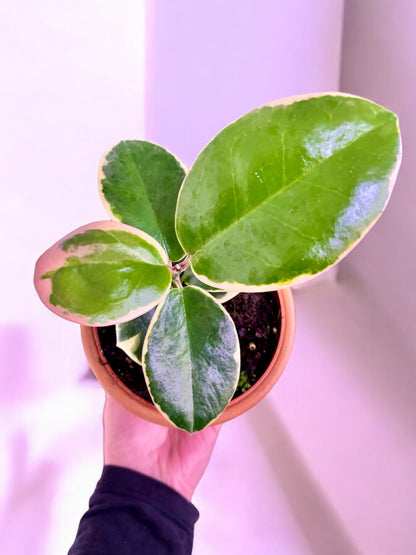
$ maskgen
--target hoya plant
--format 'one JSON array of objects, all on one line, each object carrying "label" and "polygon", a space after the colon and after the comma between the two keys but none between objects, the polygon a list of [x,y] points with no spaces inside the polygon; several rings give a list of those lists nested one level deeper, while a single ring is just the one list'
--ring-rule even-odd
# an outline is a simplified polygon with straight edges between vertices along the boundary
[{"label": "hoya plant", "polygon": [[176,157],[159,145],[137,140],[122,141],[104,155],[99,172],[100,196],[112,220],[88,224],[64,237],[42,255],[36,264],[35,285],[42,301],[59,316],[86,326],[116,325],[118,346],[143,367],[146,383],[156,407],[175,425],[192,433],[205,427],[225,409],[237,386],[240,369],[240,349],[235,325],[221,303],[239,292],[264,292],[305,282],[337,263],[357,244],[378,219],[388,202],[400,161],[401,145],[397,119],[393,113],[370,101],[348,95],[329,93],[285,99],[252,111],[226,127],[202,150],[188,173]]}]

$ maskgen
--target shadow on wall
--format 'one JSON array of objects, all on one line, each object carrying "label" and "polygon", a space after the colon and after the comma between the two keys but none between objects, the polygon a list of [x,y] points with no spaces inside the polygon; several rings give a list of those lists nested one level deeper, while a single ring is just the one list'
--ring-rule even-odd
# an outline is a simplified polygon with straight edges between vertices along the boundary
[{"label": "shadow on wall", "polygon": [[[313,353],[313,344],[324,346],[324,354],[320,355],[321,359],[314,359],[315,363],[321,362],[319,378],[323,384],[329,379],[335,388],[337,373],[342,380],[347,379],[355,400],[365,399],[365,404],[378,418],[401,435],[405,432],[411,442],[416,440],[416,430],[414,424],[416,416],[416,383],[414,370],[415,348],[401,332],[395,320],[368,288],[367,284],[348,270],[342,269],[341,277],[330,288],[318,283],[312,284],[306,289],[296,292],[296,301],[303,319],[299,318],[298,337],[302,337],[305,346]],[[390,294],[393,298],[397,292],[390,290]],[[362,413],[364,418],[368,418],[368,413]],[[333,368],[334,360],[338,366]]]},{"label": "shadow on wall", "polygon": [[0,364],[2,384],[0,391],[0,399],[3,403],[12,403],[16,401],[33,397],[36,389],[35,376],[33,369],[35,365],[34,358],[34,349],[32,344],[30,331],[28,327],[24,325],[14,324],[5,324],[0,327]]},{"label": "shadow on wall", "polygon": [[7,554],[17,553],[35,555],[45,555],[45,542],[48,538],[51,522],[52,512],[59,475],[58,464],[45,460],[34,466],[29,461],[28,439],[23,431],[19,431],[11,438],[9,453],[10,462],[9,466],[10,470],[7,489],[5,493],[0,524],[1,552]]},{"label": "shadow on wall", "polygon": [[266,398],[253,410],[248,414],[248,419],[276,476],[276,481],[283,490],[294,515],[298,522],[312,553],[322,555],[331,555],[342,554],[355,555],[360,553],[326,497],[324,492],[317,483],[293,442],[283,423],[272,406],[270,401]]},{"label": "shadow on wall", "polygon": [[[5,446],[4,462],[7,468],[1,468],[7,478],[2,498],[0,524],[0,553],[23,553],[33,555],[44,555],[51,524],[52,511],[59,477],[59,464],[46,459],[34,464],[30,459],[30,442],[27,431],[18,425],[14,431],[9,431]],[[15,324],[0,326],[0,362],[2,385],[0,392],[0,400],[6,422],[9,417],[8,425],[3,421],[4,431],[7,432],[7,426],[13,426],[13,422],[20,414],[19,406],[35,398],[39,384],[36,379],[35,364],[35,351],[31,337],[30,329],[24,325]]]}]

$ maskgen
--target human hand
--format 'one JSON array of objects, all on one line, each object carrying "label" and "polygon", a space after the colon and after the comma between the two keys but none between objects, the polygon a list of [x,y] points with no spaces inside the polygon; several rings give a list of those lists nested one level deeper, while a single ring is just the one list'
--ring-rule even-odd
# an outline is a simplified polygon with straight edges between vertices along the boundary
[{"label": "human hand", "polygon": [[142,473],[163,482],[177,491],[190,501],[197,484],[200,480],[208,464],[221,425],[210,426],[199,432],[191,434],[183,430],[172,427],[162,426],[146,421],[134,415],[122,407],[111,396],[106,395],[103,417],[104,431],[104,464],[122,466]]}]

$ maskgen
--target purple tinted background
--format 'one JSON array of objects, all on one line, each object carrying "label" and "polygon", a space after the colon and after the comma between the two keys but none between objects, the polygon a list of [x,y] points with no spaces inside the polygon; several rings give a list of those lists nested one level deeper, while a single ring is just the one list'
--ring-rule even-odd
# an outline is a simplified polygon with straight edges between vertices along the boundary
[{"label": "purple tinted background", "polygon": [[415,294],[414,156],[406,154],[415,150],[415,3],[383,0],[250,1],[219,2],[107,0],[22,2],[0,5],[2,86],[1,91],[1,230],[3,253],[1,327],[0,524],[0,552],[36,555],[66,552],[101,468],[101,389],[89,377],[76,326],[54,317],[38,301],[30,282],[36,257],[60,236],[84,223],[107,217],[96,195],[96,171],[102,152],[122,138],[144,138],[162,143],[189,165],[203,145],[225,124],[250,109],[281,96],[323,90],[342,90],[367,96],[399,112],[405,145],[404,163],[392,202],[379,224],[334,275],[295,291],[298,325],[293,356],[279,384],[256,409],[223,427],[213,458],[194,498],[202,515],[196,529],[195,554],[219,553],[312,554],[407,554],[415,552],[414,516],[415,480]]}]

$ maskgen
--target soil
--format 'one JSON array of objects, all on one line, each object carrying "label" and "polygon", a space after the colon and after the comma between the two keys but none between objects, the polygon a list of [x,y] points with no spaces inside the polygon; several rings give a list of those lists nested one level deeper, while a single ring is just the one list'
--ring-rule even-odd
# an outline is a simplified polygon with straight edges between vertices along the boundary
[{"label": "soil", "polygon": [[[241,367],[239,383],[233,398],[237,397],[249,389],[264,373],[271,361],[277,346],[280,334],[281,324],[281,318],[279,301],[275,293],[241,293],[223,305],[231,316],[236,326],[240,342],[241,354]],[[116,345],[115,325],[106,327],[98,328],[98,333],[104,355],[115,373],[124,384],[134,393],[151,402],[142,371],[142,367],[133,361],[120,349]]]}]

